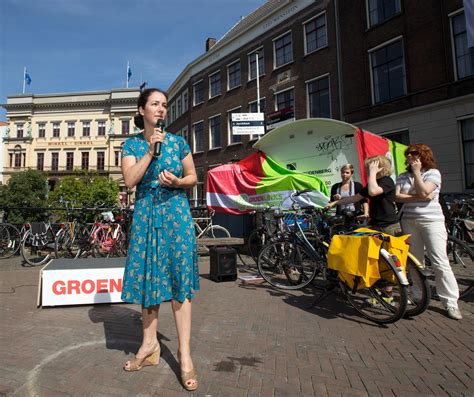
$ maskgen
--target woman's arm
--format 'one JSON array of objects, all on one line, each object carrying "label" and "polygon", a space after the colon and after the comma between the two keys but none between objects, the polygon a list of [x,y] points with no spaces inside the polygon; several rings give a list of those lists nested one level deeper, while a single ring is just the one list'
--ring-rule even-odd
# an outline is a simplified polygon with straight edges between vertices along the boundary
[{"label": "woman's arm", "polygon": [[421,172],[422,164],[420,159],[415,159],[410,165],[414,178],[414,182],[416,191],[418,196],[423,199],[428,198],[429,195],[437,188],[436,184],[429,181],[423,181],[423,177],[421,176]]},{"label": "woman's arm", "polygon": [[353,203],[357,202],[365,198],[360,194],[358,193],[353,196],[344,197],[344,198],[331,202],[327,204],[326,208],[331,208],[337,205],[341,205]]},{"label": "woman's arm", "polygon": [[140,182],[144,175],[153,157],[152,153],[148,150],[145,155],[137,162],[135,156],[127,156],[122,159],[122,166],[121,164],[122,173],[126,187],[130,189],[136,186]]},{"label": "woman's arm", "polygon": [[376,160],[377,161],[372,161],[369,165],[369,174],[367,188],[368,186],[368,193],[371,197],[379,195],[383,193],[385,191],[378,184],[376,179],[378,172],[382,171],[384,167],[380,167],[380,163]]},{"label": "woman's arm", "polygon": [[369,217],[369,206],[367,202],[365,201],[363,204],[363,214],[364,216]]},{"label": "woman's arm", "polygon": [[428,197],[423,198],[417,195],[413,195],[401,193],[401,186],[397,185],[396,188],[395,201],[401,203],[419,202],[422,201],[431,201],[434,195],[434,192],[433,192],[427,196]]},{"label": "woman's arm", "polygon": [[160,173],[159,178],[160,183],[162,186],[169,187],[182,188],[182,189],[194,187],[197,183],[197,177],[194,164],[193,158],[191,153],[188,153],[182,161],[183,169],[183,177],[179,178],[170,172],[166,170]]}]

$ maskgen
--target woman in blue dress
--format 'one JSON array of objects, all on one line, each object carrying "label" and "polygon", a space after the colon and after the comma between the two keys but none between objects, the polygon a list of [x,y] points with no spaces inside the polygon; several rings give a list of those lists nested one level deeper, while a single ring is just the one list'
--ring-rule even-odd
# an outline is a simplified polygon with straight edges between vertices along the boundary
[{"label": "woman in blue dress", "polygon": [[[194,187],[197,181],[196,173],[190,148],[184,139],[156,127],[158,121],[166,119],[167,109],[167,95],[159,89],[148,89],[141,92],[137,102],[139,114],[135,118],[135,125],[143,130],[141,134],[128,138],[123,145],[122,162],[122,172],[127,189],[136,187],[136,197],[130,243],[123,280],[122,301],[142,305],[143,337],[142,344],[135,357],[124,364],[124,371],[137,371],[148,365],[158,365],[160,356],[160,346],[157,336],[158,313],[161,302],[171,300],[179,341],[179,348],[178,352],[183,386],[188,390],[195,390],[198,385],[190,353],[191,321],[191,302],[194,296],[193,292],[199,289],[198,260],[193,223],[187,198],[184,189]],[[161,147],[160,155],[155,154],[154,149],[157,142]]]}]

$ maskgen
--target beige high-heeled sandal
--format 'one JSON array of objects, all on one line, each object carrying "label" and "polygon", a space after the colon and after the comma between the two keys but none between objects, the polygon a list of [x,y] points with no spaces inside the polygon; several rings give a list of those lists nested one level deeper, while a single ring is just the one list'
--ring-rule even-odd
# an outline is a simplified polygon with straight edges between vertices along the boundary
[{"label": "beige high-heeled sandal", "polygon": [[[154,352],[147,356],[143,358],[138,358],[136,357],[132,360],[128,360],[123,367],[124,370],[128,372],[138,371],[147,366],[155,366],[159,364],[160,358],[161,348],[159,344],[158,347]],[[128,363],[129,363],[128,367],[124,366]]]},{"label": "beige high-heeled sandal", "polygon": [[[194,368],[190,371],[186,372],[182,370],[181,371],[181,379],[183,387],[188,391],[194,391],[199,387],[197,374]],[[193,380],[196,382],[193,384],[188,384],[188,382]]]},{"label": "beige high-heeled sandal", "polygon": [[[189,371],[185,371],[181,370],[181,381],[184,388],[188,391],[195,391],[198,387],[199,386],[197,373],[194,368]],[[181,368],[180,352],[178,349],[178,357],[180,366]],[[189,385],[188,382],[192,380],[196,381],[194,382],[196,383]]]}]

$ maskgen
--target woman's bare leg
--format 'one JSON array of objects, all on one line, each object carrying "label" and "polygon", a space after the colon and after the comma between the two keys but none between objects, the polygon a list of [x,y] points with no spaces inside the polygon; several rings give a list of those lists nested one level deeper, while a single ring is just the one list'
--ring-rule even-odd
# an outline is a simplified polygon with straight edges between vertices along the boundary
[{"label": "woman's bare leg", "polygon": [[[179,342],[179,358],[181,369],[182,371],[189,372],[194,368],[191,356],[190,348],[192,313],[192,303],[188,298],[183,303],[173,300],[172,305]],[[192,380],[187,383],[190,385],[194,385],[196,381]]]},{"label": "woman's bare leg", "polygon": [[[142,344],[136,355],[137,358],[143,358],[148,356],[154,352],[157,348],[159,343],[157,337],[158,315],[160,305],[157,305],[147,308],[142,307],[142,317],[143,337]],[[125,362],[125,367],[129,367],[130,361]]]}]

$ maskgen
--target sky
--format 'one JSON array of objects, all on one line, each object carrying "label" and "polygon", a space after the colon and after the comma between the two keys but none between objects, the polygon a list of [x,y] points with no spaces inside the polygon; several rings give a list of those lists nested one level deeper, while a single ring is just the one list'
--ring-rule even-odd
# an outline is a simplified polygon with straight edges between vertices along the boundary
[{"label": "sky", "polygon": [[[6,103],[8,96],[22,94],[24,66],[31,78],[31,84],[26,86],[25,93],[40,94],[107,90],[126,87],[127,61],[130,62],[131,75],[129,87],[138,87],[145,79],[150,87],[158,87],[166,90],[184,68],[188,64],[205,52],[205,42],[208,37],[219,38],[244,16],[264,4],[265,0],[37,0],[0,0],[0,103]],[[0,108],[0,120],[6,121],[5,109]]]}]

